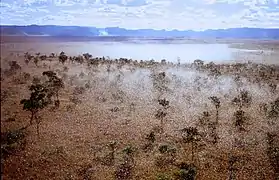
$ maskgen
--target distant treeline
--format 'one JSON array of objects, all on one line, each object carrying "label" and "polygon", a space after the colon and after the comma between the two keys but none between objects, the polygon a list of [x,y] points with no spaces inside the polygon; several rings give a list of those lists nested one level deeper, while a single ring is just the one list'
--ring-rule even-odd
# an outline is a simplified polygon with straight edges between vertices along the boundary
[{"label": "distant treeline", "polygon": [[112,36],[118,41],[124,39],[122,40],[126,40],[125,37],[144,37],[148,38],[153,37],[153,38],[164,37],[171,37],[200,38],[225,38],[248,39],[279,39],[279,29],[249,28],[241,28],[221,29],[213,30],[197,31],[187,30],[183,31],[177,30],[170,30],[172,31],[163,30],[145,29],[131,30],[123,28],[115,27],[102,28],[92,27],[68,26],[42,25],[17,26],[13,25],[1,25],[1,35],[8,36],[6,35],[15,36],[48,36],[64,38],[71,37],[92,37],[103,36],[105,31],[106,36]]}]

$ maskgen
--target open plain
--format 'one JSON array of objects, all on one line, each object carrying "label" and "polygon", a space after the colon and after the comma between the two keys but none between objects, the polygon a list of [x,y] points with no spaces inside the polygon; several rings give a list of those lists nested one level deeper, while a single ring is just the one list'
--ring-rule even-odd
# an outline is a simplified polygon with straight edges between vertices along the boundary
[{"label": "open plain", "polygon": [[[40,42],[40,40],[10,40],[6,38],[1,44],[1,176],[5,179],[42,179],[59,179],[63,180],[78,179],[107,180],[111,179],[158,180],[192,179],[205,180],[252,180],[275,180],[279,178],[279,85],[278,44],[264,42],[265,45],[255,42],[240,47],[255,47],[263,49],[261,54],[247,55],[245,60],[230,61],[225,63],[205,62],[200,60],[171,62],[167,60],[137,60],[128,58],[96,57],[93,50],[89,53],[80,50],[76,51],[77,45],[70,42]],[[38,96],[32,99],[32,93],[41,93],[45,97]],[[272,54],[265,55],[266,51],[272,50]]]}]

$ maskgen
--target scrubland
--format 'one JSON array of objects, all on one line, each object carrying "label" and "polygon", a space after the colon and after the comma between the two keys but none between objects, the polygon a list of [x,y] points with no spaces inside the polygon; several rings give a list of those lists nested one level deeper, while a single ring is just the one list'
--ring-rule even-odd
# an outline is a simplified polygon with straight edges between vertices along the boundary
[{"label": "scrubland", "polygon": [[167,62],[165,59],[160,62],[126,59],[111,59],[107,57],[95,57],[87,53],[71,57],[67,52],[41,53],[19,53],[1,54],[1,171],[3,179],[90,179],[94,180],[115,179],[152,179],[156,180],[193,179],[209,180],[234,179],[242,180],[247,179],[269,180],[278,179],[279,175],[279,71],[279,65],[258,64],[254,62],[222,64],[208,63],[198,60],[187,64]]}]

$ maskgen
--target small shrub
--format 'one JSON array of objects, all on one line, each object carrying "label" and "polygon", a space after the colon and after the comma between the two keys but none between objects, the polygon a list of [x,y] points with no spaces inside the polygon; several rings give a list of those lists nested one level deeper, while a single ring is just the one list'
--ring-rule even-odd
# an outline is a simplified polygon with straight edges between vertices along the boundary
[{"label": "small shrub", "polygon": [[235,121],[235,127],[236,127],[241,131],[245,130],[244,125],[247,119],[246,115],[245,117],[245,112],[242,110],[238,110],[234,113]]},{"label": "small shrub", "polygon": [[70,99],[70,102],[74,103],[76,105],[82,103],[82,102],[78,97],[77,95],[72,95],[74,96],[70,96],[69,101]]},{"label": "small shrub", "polygon": [[129,163],[125,162],[121,164],[117,167],[116,173],[115,171],[115,176],[117,180],[126,180],[131,178],[132,174],[132,167]]},{"label": "small shrub", "polygon": [[[92,165],[90,164],[86,164],[84,165],[79,169],[78,174],[78,175],[82,177],[83,180],[89,180],[94,179],[96,178],[92,175],[95,174],[91,171],[94,169]],[[71,177],[70,179],[72,179]]]},{"label": "small shrub", "polygon": [[165,72],[161,72],[157,74],[152,74],[152,76],[151,76],[154,89],[159,92],[165,92],[169,90],[168,85],[168,81],[166,77],[166,73]]},{"label": "small shrub", "polygon": [[34,59],[35,66],[36,65],[38,68],[38,64],[39,60],[36,56]]},{"label": "small shrub", "polygon": [[24,84],[27,82],[20,76],[16,77],[13,77],[13,82],[16,84]]},{"label": "small shrub", "polygon": [[29,79],[31,78],[31,75],[28,73],[24,72],[22,73],[16,77],[13,77],[13,82],[15,82],[17,84],[26,84]]},{"label": "small shrub", "polygon": [[73,94],[76,95],[83,94],[85,92],[85,88],[83,87],[75,87],[74,90]]},{"label": "small shrub", "polygon": [[113,112],[118,112],[120,109],[117,107],[113,107],[115,108],[111,108],[110,111]]},{"label": "small shrub", "polygon": [[75,106],[73,105],[66,105],[66,111],[68,112],[72,112],[73,111]]},{"label": "small shrub", "polygon": [[32,84],[37,85],[35,84],[40,84],[41,83],[41,79],[38,77],[34,76],[32,82]]},{"label": "small shrub", "polygon": [[277,84],[271,83],[270,82],[269,87],[271,92],[274,93],[276,92]]},{"label": "small shrub", "polygon": [[230,155],[229,158],[228,162],[229,166],[228,168],[229,172],[229,180],[231,180],[235,179],[235,172],[237,169],[235,166],[238,161],[239,161],[239,157],[232,155]]},{"label": "small shrub", "polygon": [[268,112],[268,117],[271,118],[275,118],[279,117],[279,96],[275,101],[270,103],[271,107],[270,105],[270,110]]},{"label": "small shrub", "polygon": [[14,153],[18,150],[23,149],[25,146],[26,128],[28,127],[23,127],[23,128],[16,130],[4,132],[5,133],[1,132],[1,158],[5,159],[5,158]]},{"label": "small shrub", "polygon": [[130,179],[132,176],[132,172],[134,164],[134,159],[133,157],[135,150],[132,146],[127,146],[127,147],[123,149],[124,156],[123,157],[123,161],[117,168],[115,172],[115,178],[118,180],[123,180]]},{"label": "small shrub", "polygon": [[273,168],[275,175],[275,176],[279,177],[279,146],[277,141],[276,143],[276,138],[278,138],[276,133],[269,133],[271,132],[267,133],[267,153],[270,163]]},{"label": "small shrub", "polygon": [[159,152],[163,154],[167,152],[168,152],[169,148],[168,145],[160,145],[159,148]]},{"label": "small shrub", "polygon": [[8,90],[2,90],[1,88],[1,99],[0,99],[2,104],[2,102],[6,102],[4,101],[9,97],[9,93],[10,94]]},{"label": "small shrub", "polygon": [[175,177],[176,175],[177,179],[182,180],[195,180],[195,178],[197,174],[197,170],[196,166],[192,164],[182,163],[179,165],[179,169],[176,173],[175,171]]},{"label": "small shrub", "polygon": [[115,157],[116,147],[117,143],[114,141],[111,142],[107,145],[108,147],[109,152],[106,154],[102,160],[102,164],[108,166],[113,166],[115,163]]},{"label": "small shrub", "polygon": [[266,103],[261,103],[259,106],[260,111],[265,115],[267,115],[268,111],[268,104]]},{"label": "small shrub", "polygon": [[83,54],[83,56],[86,60],[90,60],[88,59],[92,58],[92,55],[88,53],[84,53],[86,54]]},{"label": "small shrub", "polygon": [[160,145],[158,149],[160,153],[161,154],[158,154],[155,158],[155,165],[161,168],[165,168],[166,166],[173,165],[176,159],[176,149],[172,147],[171,147],[168,145]]},{"label": "small shrub", "polygon": [[62,78],[64,81],[68,79],[68,77],[67,73],[63,73],[62,76]]},{"label": "small shrub", "polygon": [[208,124],[210,120],[210,116],[211,116],[209,112],[208,111],[204,111],[202,115],[203,116],[199,118],[199,124],[203,126]]},{"label": "small shrub", "polygon": [[65,55],[66,54],[62,51],[59,56],[59,62],[61,62],[63,64],[67,61],[68,57],[69,56]]},{"label": "small shrub", "polygon": [[47,59],[47,56],[46,55],[42,55],[38,57],[41,59],[39,60],[43,61]]},{"label": "small shrub", "polygon": [[26,81],[30,79],[31,77],[30,73],[23,72],[22,75],[24,79],[25,81],[26,79]]},{"label": "small shrub", "polygon": [[13,71],[21,70],[21,66],[19,64],[18,65],[16,61],[11,61],[9,62],[10,70]]},{"label": "small shrub", "polygon": [[163,99],[159,99],[158,101],[159,105],[163,106],[164,108],[168,108],[169,106],[169,100],[168,102],[165,98]]},{"label": "small shrub", "polygon": [[81,72],[79,75],[80,78],[84,78],[85,74],[84,72]]},{"label": "small shrub", "polygon": [[151,132],[146,136],[146,140],[152,143],[154,143],[156,139],[155,137],[155,133],[153,131]]},{"label": "small shrub", "polygon": [[15,118],[13,117],[8,118],[5,122],[14,122],[15,120]]},{"label": "small shrub", "polygon": [[88,89],[90,89],[92,85],[91,85],[90,81],[87,81],[85,84],[85,88]]},{"label": "small shrub", "polygon": [[117,101],[120,101],[122,104],[124,102],[124,98],[125,94],[123,91],[119,90],[115,93],[112,93],[112,98]]},{"label": "small shrub", "polygon": [[247,105],[245,106],[250,106],[250,105],[252,102],[252,97],[249,93],[248,91],[241,91],[240,93],[240,97],[243,102],[243,104]]},{"label": "small shrub", "polygon": [[232,103],[238,106],[240,110],[241,109],[242,109],[243,106],[249,107],[251,105],[252,101],[252,97],[249,93],[248,91],[240,91],[240,95],[239,95],[232,100]]},{"label": "small shrub", "polygon": [[161,174],[161,173],[157,175],[156,176],[156,180],[171,180],[172,179],[169,175],[165,174]]},{"label": "small shrub", "polygon": [[54,58],[55,57],[55,53],[51,53],[49,56],[49,58]]},{"label": "small shrub", "polygon": [[27,51],[25,54],[24,52],[25,63],[27,64],[35,57],[31,55],[30,55]]},{"label": "small shrub", "polygon": [[149,133],[145,138],[147,141],[148,142],[144,145],[143,149],[146,151],[152,150],[153,148],[153,146],[156,140],[155,135],[155,134],[153,131]]},{"label": "small shrub", "polygon": [[125,153],[127,155],[132,155],[135,151],[135,150],[132,146],[128,146],[123,149],[123,153]]},{"label": "small shrub", "polygon": [[204,61],[197,59],[195,60],[194,61],[194,65],[197,67],[202,67],[204,65]]},{"label": "small shrub", "polygon": [[159,119],[164,119],[162,118],[166,117],[167,113],[165,112],[161,109],[157,110],[157,113],[155,115],[155,117]]},{"label": "small shrub", "polygon": [[68,72],[69,68],[66,66],[63,67],[63,72]]}]

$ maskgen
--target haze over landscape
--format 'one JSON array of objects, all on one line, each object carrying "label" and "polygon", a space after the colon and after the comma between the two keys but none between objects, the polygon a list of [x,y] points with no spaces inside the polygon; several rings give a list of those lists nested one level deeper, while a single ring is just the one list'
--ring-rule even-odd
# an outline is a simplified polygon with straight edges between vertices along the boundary
[{"label": "haze over landscape", "polygon": [[0,28],[1,92],[1,178],[8,180],[22,180],[26,179],[43,180],[228,180],[279,180],[279,0],[13,0],[1,0]]}]

